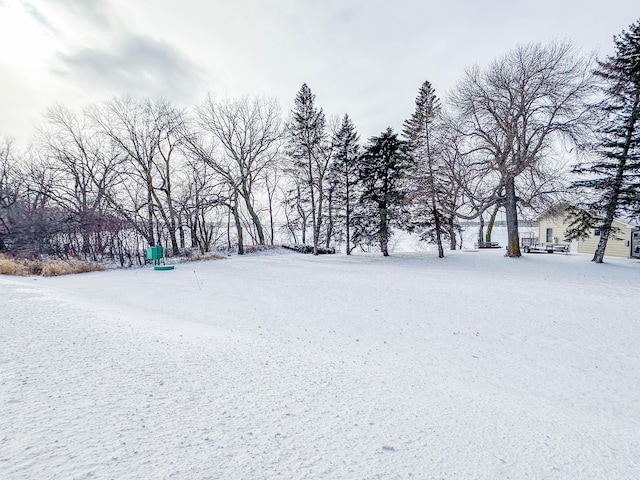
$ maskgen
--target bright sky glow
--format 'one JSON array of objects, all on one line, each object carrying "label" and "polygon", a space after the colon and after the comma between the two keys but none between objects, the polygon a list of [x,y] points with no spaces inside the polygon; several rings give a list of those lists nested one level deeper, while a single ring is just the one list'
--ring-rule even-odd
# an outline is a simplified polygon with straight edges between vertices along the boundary
[{"label": "bright sky glow", "polygon": [[584,0],[524,2],[462,0],[443,5],[415,0],[401,0],[391,3],[380,0],[238,0],[230,1],[108,0],[0,0],[0,135],[10,135],[25,143],[47,108],[58,101],[76,109],[118,95],[163,96],[185,106],[197,105],[209,91],[218,96],[262,95],[277,97],[284,112],[288,112],[302,83],[307,82],[328,116],[350,114],[364,139],[390,126],[398,130],[411,112],[416,93],[424,80],[429,80],[443,99],[468,66],[476,63],[482,66],[520,43],[568,38],[586,53],[596,51],[602,56],[611,51],[613,36],[638,19],[635,0]]}]

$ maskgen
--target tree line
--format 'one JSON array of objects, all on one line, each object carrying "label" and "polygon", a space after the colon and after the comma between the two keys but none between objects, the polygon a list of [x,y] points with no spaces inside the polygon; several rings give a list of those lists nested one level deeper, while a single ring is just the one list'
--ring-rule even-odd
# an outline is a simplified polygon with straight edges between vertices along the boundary
[{"label": "tree line", "polygon": [[[75,112],[60,104],[49,109],[28,150],[18,152],[9,138],[0,139],[0,250],[23,256],[45,255],[116,260],[122,265],[143,261],[144,247],[162,244],[172,255],[223,248],[243,253],[247,245],[271,245],[282,239],[318,249],[338,246],[348,254],[355,250],[378,248],[386,257],[393,232],[400,229],[415,233],[420,239],[436,245],[439,256],[461,244],[461,221],[479,219],[479,241],[489,240],[497,212],[505,212],[508,234],[507,256],[520,257],[518,218],[525,212],[538,212],[561,199],[570,199],[573,206],[570,236],[580,239],[593,227],[602,231],[594,261],[601,262],[615,215],[640,215],[640,136],[637,128],[640,117],[640,20],[614,38],[615,53],[598,62],[581,55],[566,41],[518,46],[484,67],[470,67],[444,102],[428,80],[418,90],[414,110],[397,133],[390,127],[363,143],[350,116],[327,119],[308,85],[303,84],[295,97],[293,108],[285,118],[275,100],[260,98],[219,99],[210,95],[193,109],[181,109],[168,100],[119,97]],[[569,167],[565,156],[569,150],[578,154],[579,162]]]}]

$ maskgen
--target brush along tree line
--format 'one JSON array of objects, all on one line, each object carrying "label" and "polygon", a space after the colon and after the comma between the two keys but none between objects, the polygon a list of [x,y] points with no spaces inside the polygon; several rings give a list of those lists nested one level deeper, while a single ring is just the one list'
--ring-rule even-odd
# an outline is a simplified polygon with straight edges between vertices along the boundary
[{"label": "brush along tree line", "polygon": [[[108,257],[124,263],[139,261],[146,246],[163,244],[173,256],[194,248],[203,252],[222,247],[243,253],[245,245],[271,245],[278,239],[317,248],[337,246],[349,254],[356,248],[377,248],[387,256],[392,231],[403,228],[436,245],[440,257],[460,243],[461,221],[490,218],[489,229],[498,211],[504,211],[508,232],[507,256],[519,257],[518,217],[524,212],[538,212],[563,198],[577,206],[570,235],[578,239],[594,227],[602,232],[594,260],[601,263],[614,215],[639,215],[640,21],[614,38],[615,53],[595,63],[564,42],[520,45],[483,68],[475,66],[467,70],[446,101],[441,101],[428,80],[419,88],[414,110],[404,123],[401,133],[388,128],[363,143],[350,116],[328,120],[306,83],[298,90],[292,111],[284,118],[276,101],[263,98],[218,99],[211,95],[192,110],[181,110],[168,100],[118,98],[74,112],[59,104],[49,109],[28,151],[18,153],[10,139],[0,140],[0,251],[23,256],[47,255],[98,260]],[[578,161],[571,172],[562,159],[568,151],[578,152]]]}]

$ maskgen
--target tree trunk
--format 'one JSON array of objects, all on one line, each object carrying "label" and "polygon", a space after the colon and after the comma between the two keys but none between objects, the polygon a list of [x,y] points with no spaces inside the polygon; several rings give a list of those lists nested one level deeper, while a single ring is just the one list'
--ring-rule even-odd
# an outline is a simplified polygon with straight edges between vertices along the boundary
[{"label": "tree trunk", "polygon": [[607,204],[605,218],[601,227],[601,233],[599,241],[592,260],[596,263],[603,263],[604,255],[610,234],[618,202],[620,191],[622,187],[623,178],[626,161],[626,157],[628,153],[628,149],[625,149],[625,156],[619,162],[615,178],[612,187],[611,196]]},{"label": "tree trunk", "polygon": [[433,199],[432,214],[433,212],[435,226],[437,247],[438,247],[438,254],[439,258],[444,258],[444,251],[442,243],[442,229],[440,216],[435,203],[435,199]]},{"label": "tree trunk", "polygon": [[186,242],[185,231],[182,219],[180,217],[179,220],[180,226],[178,227],[180,244],[180,248],[185,249],[186,247]]},{"label": "tree trunk", "polygon": [[238,194],[237,190],[234,194],[232,211],[234,218],[237,233],[238,251],[238,255],[244,255],[243,230],[238,207]]},{"label": "tree trunk", "polygon": [[272,196],[269,196],[269,210],[270,232],[270,245],[273,246],[274,244],[275,233],[274,224]]},{"label": "tree trunk", "polygon": [[230,251],[232,247],[231,236],[230,238],[231,224],[231,216],[233,213],[233,208],[230,208],[228,212],[227,219],[227,238],[228,248]]},{"label": "tree trunk", "polygon": [[330,244],[333,234],[334,227],[333,198],[333,191],[332,188],[329,192],[327,200],[328,204],[327,207],[328,215],[328,219],[326,233],[326,238],[325,245],[326,249],[330,249]]},{"label": "tree trunk", "polygon": [[81,252],[84,260],[88,259],[91,253],[90,239],[89,235],[86,231],[82,231],[82,243]]},{"label": "tree trunk", "polygon": [[427,154],[428,170],[429,174],[428,178],[429,186],[429,192],[436,236],[436,242],[438,249],[438,254],[439,258],[444,258],[444,251],[442,243],[442,231],[443,229],[440,216],[438,209],[438,204],[436,192],[436,183],[433,166],[434,162],[432,155],[430,144],[430,132],[428,123],[424,123],[424,135]]},{"label": "tree trunk", "polygon": [[611,229],[611,223],[609,223],[608,229],[606,226],[607,220],[605,220],[605,224],[601,230],[600,238],[596,249],[592,261],[596,263],[603,263],[603,259]]},{"label": "tree trunk", "polygon": [[348,178],[347,176],[346,187],[346,244],[346,254],[351,256],[350,239],[350,221],[351,210],[350,206],[349,183]]},{"label": "tree trunk", "polygon": [[176,218],[177,216],[173,203],[170,192],[168,190],[167,194],[167,198],[169,213],[169,223],[168,227],[170,231],[170,238],[172,246],[172,255],[177,256],[180,254],[179,244],[177,236],[178,230]]},{"label": "tree trunk", "polygon": [[455,224],[453,216],[451,216],[448,223],[448,230],[450,242],[450,250],[454,252],[457,248],[456,233]]},{"label": "tree trunk", "polygon": [[611,196],[607,204],[605,220],[602,226],[600,239],[592,260],[596,263],[603,263],[603,258],[612,226],[613,221],[618,204],[619,196],[622,188],[626,164],[631,146],[636,124],[640,112],[638,108],[640,103],[640,95],[636,94],[631,116],[629,120],[629,123],[626,127],[626,136],[622,154],[619,160],[614,181],[612,187]]},{"label": "tree trunk", "polygon": [[191,240],[191,248],[195,248],[199,247],[198,236],[198,219],[197,214],[193,222],[189,227]]},{"label": "tree trunk", "polygon": [[[317,249],[318,245],[317,228],[316,205],[314,186],[313,166],[312,161],[311,154],[308,154],[307,162],[308,174],[308,178],[307,180],[309,185],[311,205],[312,224],[313,246],[313,254],[316,255],[318,254]],[[304,232],[302,236],[305,236]]]},{"label": "tree trunk", "polygon": [[302,204],[302,193],[299,182],[296,185],[296,210],[300,219],[301,235],[301,241],[303,245],[307,244],[306,234],[308,214],[305,211]]},{"label": "tree trunk", "polygon": [[318,189],[317,207],[316,224],[314,228],[314,255],[318,254],[317,250],[320,242],[320,232],[322,227],[323,221],[323,205],[324,193],[321,184],[322,180],[319,176],[318,181],[320,185]]},{"label": "tree trunk", "polygon": [[242,226],[239,217],[239,216],[236,212],[235,217],[237,231],[238,253],[238,255],[243,255],[244,253],[243,232]]},{"label": "tree trunk", "polygon": [[491,241],[492,231],[495,224],[495,222],[499,208],[499,206],[495,205],[492,213],[490,217],[489,222],[487,226],[486,239],[484,240],[488,243],[492,242]]},{"label": "tree trunk", "polygon": [[177,236],[177,213],[174,206],[172,194],[171,172],[170,165],[171,152],[165,158],[165,177],[166,185],[164,191],[166,198],[169,219],[165,219],[169,232],[172,249],[172,255],[178,256],[180,253]]},{"label": "tree trunk", "polygon": [[261,245],[265,245],[265,240],[263,228],[260,220],[251,202],[251,196],[245,183],[247,182],[243,182],[242,187],[242,192],[241,196],[243,197],[248,212],[256,229],[258,237],[258,243]]},{"label": "tree trunk", "polygon": [[389,256],[388,249],[389,230],[388,229],[388,211],[386,206],[379,206],[380,218],[380,248],[384,257]]},{"label": "tree trunk", "polygon": [[515,179],[512,177],[507,177],[505,184],[505,204],[508,241],[506,256],[516,258],[521,256],[519,245],[518,223],[517,208],[517,201],[515,189]]},{"label": "tree trunk", "polygon": [[148,216],[147,221],[147,239],[149,243],[149,246],[156,246],[154,234],[153,215],[154,208],[153,199],[153,189],[151,177],[147,175],[147,212]]}]

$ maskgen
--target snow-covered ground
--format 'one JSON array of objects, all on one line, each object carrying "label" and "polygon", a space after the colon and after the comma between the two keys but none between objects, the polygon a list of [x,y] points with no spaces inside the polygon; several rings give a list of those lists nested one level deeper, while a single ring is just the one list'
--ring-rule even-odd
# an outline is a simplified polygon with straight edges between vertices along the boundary
[{"label": "snow-covered ground", "polygon": [[502,249],[476,252],[455,252],[440,260],[430,252],[399,253],[389,258],[373,255],[315,257],[291,253],[237,257],[216,261],[178,265],[174,271],[154,271],[150,268],[102,272],[58,278],[20,278],[0,276],[0,479],[108,478],[121,479],[378,479],[640,479],[640,318],[638,314],[640,262],[622,259],[595,266],[585,255],[528,255],[516,260],[504,258]]}]

